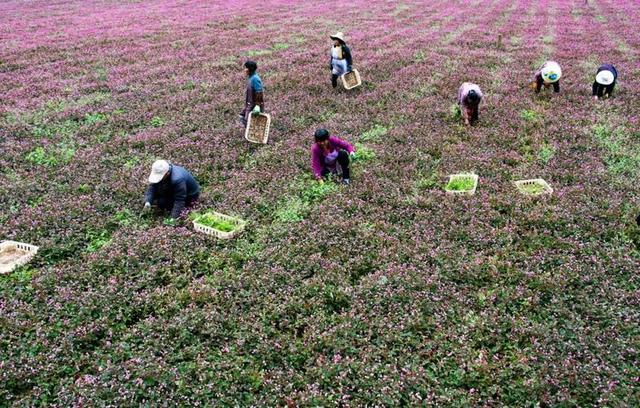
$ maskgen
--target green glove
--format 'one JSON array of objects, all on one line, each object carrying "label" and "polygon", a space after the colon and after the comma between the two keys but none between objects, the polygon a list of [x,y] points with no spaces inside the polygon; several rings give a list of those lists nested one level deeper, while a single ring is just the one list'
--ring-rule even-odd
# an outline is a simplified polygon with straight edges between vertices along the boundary
[{"label": "green glove", "polygon": [[253,108],[252,113],[255,114],[260,113],[261,111],[260,107],[261,106],[257,105]]},{"label": "green glove", "polygon": [[166,226],[176,226],[177,224],[177,220],[173,218],[166,218],[163,223]]},{"label": "green glove", "polygon": [[356,152],[354,151],[350,153],[350,157],[352,161],[355,161],[357,158]]}]

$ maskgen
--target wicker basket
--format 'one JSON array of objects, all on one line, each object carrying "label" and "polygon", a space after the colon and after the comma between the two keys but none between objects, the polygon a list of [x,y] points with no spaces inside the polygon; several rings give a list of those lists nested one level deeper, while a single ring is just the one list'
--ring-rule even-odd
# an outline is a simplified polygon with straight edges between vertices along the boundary
[{"label": "wicker basket", "polygon": [[343,74],[341,77],[344,88],[348,90],[352,89],[361,85],[362,81],[359,72],[355,69],[351,70],[353,71]]},{"label": "wicker basket", "polygon": [[4,241],[0,243],[0,274],[5,274],[11,272],[16,268],[29,262],[38,251],[39,247],[33,245],[12,241]]},{"label": "wicker basket", "polygon": [[230,216],[213,211],[209,211],[205,214],[213,215],[218,218],[232,223],[237,227],[232,231],[222,231],[205,225],[197,222],[197,218],[193,221],[194,229],[205,234],[209,235],[213,235],[220,239],[230,239],[240,234],[244,229],[247,222],[238,218]]},{"label": "wicker basket", "polygon": [[271,118],[269,114],[260,113],[256,114],[250,113],[249,116],[245,133],[245,137],[249,142],[262,144],[266,144],[268,140],[270,127]]},{"label": "wicker basket", "polygon": [[[537,196],[549,194],[553,194],[553,189],[549,185],[544,179],[531,179],[527,180],[520,180],[514,182],[519,192],[525,195],[532,196]],[[530,186],[539,186],[539,191],[532,192],[530,189]]]},{"label": "wicker basket", "polygon": [[479,177],[475,174],[471,173],[460,173],[458,174],[454,174],[449,176],[449,181],[448,179],[447,186],[451,182],[458,179],[465,179],[469,178],[473,180],[473,185],[472,189],[468,190],[450,190],[445,187],[445,191],[449,194],[456,195],[471,195],[475,194],[477,187]]}]

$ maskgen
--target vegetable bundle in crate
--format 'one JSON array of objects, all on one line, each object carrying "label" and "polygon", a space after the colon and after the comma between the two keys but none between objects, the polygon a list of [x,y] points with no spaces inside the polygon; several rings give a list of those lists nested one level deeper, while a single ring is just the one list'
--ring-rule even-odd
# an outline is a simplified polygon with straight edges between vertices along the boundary
[{"label": "vegetable bundle in crate", "polygon": [[197,215],[193,220],[194,228],[195,230],[209,235],[213,235],[221,239],[229,239],[234,237],[243,231],[247,222],[239,218],[230,216],[213,211],[209,211],[203,214]]},{"label": "vegetable bundle in crate", "polygon": [[553,189],[549,185],[544,179],[531,179],[527,180],[520,180],[515,182],[516,187],[522,194],[530,196],[538,196],[548,194],[553,194]]},{"label": "vegetable bundle in crate", "polygon": [[33,245],[12,241],[4,241],[0,243],[0,274],[8,273],[12,271],[16,268],[29,262],[38,251],[39,247]]},{"label": "vegetable bundle in crate", "polygon": [[476,190],[478,182],[478,175],[471,173],[461,173],[459,174],[454,174],[449,176],[449,181],[445,187],[445,191],[449,194],[457,195],[461,194],[466,195],[473,195]]},{"label": "vegetable bundle in crate", "polygon": [[269,114],[259,113],[250,113],[245,133],[245,137],[249,142],[262,144],[266,144],[268,140],[269,135],[270,125],[271,119]]},{"label": "vegetable bundle in crate", "polygon": [[361,85],[362,81],[359,72],[355,69],[353,69],[353,70],[349,72],[342,75],[341,78],[345,89],[349,90]]}]

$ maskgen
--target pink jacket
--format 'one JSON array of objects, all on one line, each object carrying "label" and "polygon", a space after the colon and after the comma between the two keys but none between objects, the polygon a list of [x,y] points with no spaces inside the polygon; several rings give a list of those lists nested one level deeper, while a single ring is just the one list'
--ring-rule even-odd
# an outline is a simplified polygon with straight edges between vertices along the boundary
[{"label": "pink jacket", "polygon": [[[315,177],[318,178],[322,177],[322,171],[326,166],[335,167],[336,161],[334,160],[330,163],[325,163],[325,154],[324,149],[316,143],[314,143],[311,149],[311,166]],[[345,150],[350,153],[355,151],[354,147],[350,144],[336,137],[329,137],[329,152],[333,152],[337,150]]]}]

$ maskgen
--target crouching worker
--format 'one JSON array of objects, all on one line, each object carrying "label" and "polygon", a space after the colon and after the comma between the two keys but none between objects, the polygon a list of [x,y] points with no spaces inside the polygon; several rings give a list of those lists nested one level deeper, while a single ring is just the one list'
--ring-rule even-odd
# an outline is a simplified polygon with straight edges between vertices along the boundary
[{"label": "crouching worker", "polygon": [[539,93],[542,87],[549,88],[547,87],[553,86],[554,92],[559,94],[560,90],[560,84],[559,80],[562,75],[561,69],[558,63],[554,61],[546,61],[538,71],[536,72],[534,81],[535,88],[535,92]]},{"label": "crouching worker", "polygon": [[602,64],[598,69],[595,80],[592,86],[592,94],[594,99],[596,100],[599,98],[606,98],[610,97],[613,91],[616,84],[618,73],[614,66],[610,64]]},{"label": "crouching worker", "polygon": [[158,160],[153,163],[151,172],[148,180],[149,185],[146,191],[145,198],[144,210],[149,211],[153,205],[161,210],[170,211],[171,218],[175,219],[180,218],[184,209],[193,206],[198,199],[200,194],[200,186],[191,174],[182,167],[172,164],[168,161],[164,160]]},{"label": "crouching worker", "polygon": [[245,104],[243,109],[239,115],[241,123],[246,128],[248,120],[250,114],[264,112],[264,107],[263,84],[258,74],[256,73],[257,69],[257,63],[253,61],[246,61],[244,65],[244,71],[247,78],[247,83],[245,95]]},{"label": "crouching worker", "polygon": [[458,94],[458,102],[463,120],[466,125],[470,125],[478,120],[479,110],[479,105],[483,96],[483,95],[478,85],[466,82],[460,86]]},{"label": "crouching worker", "polygon": [[315,177],[319,182],[323,182],[323,179],[331,174],[336,175],[338,171],[337,166],[339,165],[342,172],[342,183],[346,185],[350,185],[350,158],[355,156],[355,151],[352,145],[336,137],[331,137],[326,129],[318,129],[314,135],[315,142],[311,150],[311,166]]},{"label": "crouching worker", "polygon": [[346,44],[343,32],[339,32],[329,37],[334,41],[331,51],[330,67],[332,75],[331,80],[333,88],[337,88],[337,78],[344,74],[352,71],[352,58],[350,50]]}]

